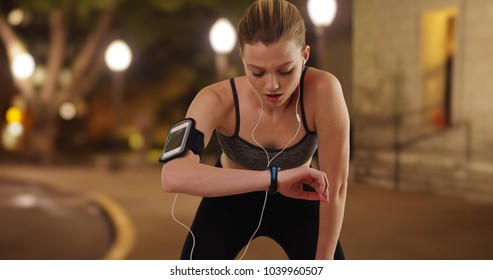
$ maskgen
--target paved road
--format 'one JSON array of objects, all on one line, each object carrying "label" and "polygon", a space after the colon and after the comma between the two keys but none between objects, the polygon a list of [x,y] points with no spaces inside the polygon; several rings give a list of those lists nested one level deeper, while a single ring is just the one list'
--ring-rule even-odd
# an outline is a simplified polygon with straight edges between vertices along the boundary
[{"label": "paved road", "polygon": [[109,250],[113,240],[113,232],[111,222],[102,207],[86,196],[76,193],[63,193],[42,184],[7,179],[0,177],[0,259],[99,259],[104,257]]}]

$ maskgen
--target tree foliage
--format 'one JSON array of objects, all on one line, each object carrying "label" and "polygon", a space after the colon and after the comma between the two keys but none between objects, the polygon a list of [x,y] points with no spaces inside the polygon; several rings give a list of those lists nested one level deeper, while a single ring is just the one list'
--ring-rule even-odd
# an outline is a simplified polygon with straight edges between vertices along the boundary
[{"label": "tree foliage", "polygon": [[[48,138],[45,142],[50,143],[41,148],[41,153],[49,154],[53,151],[57,127],[56,122],[59,105],[65,101],[84,98],[95,91],[95,87],[104,76],[105,68],[102,56],[105,48],[111,39],[118,37],[125,39],[134,51],[135,62],[129,72],[130,79],[143,80],[150,83],[158,81],[165,75],[173,75],[173,70],[180,69],[178,73],[192,73],[193,80],[188,82],[197,84],[188,86],[190,91],[206,83],[211,82],[214,64],[213,54],[209,46],[208,37],[209,28],[218,17],[223,16],[227,17],[235,24],[251,1],[205,0],[83,0],[5,0],[0,3],[0,35],[8,58],[12,61],[14,54],[12,50],[14,45],[24,45],[33,55],[38,66],[46,67],[46,77],[42,85],[35,85],[32,80],[20,80],[13,77],[15,86],[27,102],[34,121],[33,135]],[[29,13],[30,22],[13,27],[7,23],[6,16],[13,8],[20,8]],[[70,70],[71,78],[69,83],[60,84],[60,75],[66,70]],[[165,80],[172,83],[174,78],[169,78]]]}]

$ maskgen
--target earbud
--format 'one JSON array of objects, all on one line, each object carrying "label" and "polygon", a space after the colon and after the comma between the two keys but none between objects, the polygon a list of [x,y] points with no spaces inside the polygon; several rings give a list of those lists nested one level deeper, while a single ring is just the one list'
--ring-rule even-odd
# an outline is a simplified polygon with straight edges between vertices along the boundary
[{"label": "earbud", "polygon": [[301,121],[300,117],[298,113],[296,113],[296,117],[299,124]]}]

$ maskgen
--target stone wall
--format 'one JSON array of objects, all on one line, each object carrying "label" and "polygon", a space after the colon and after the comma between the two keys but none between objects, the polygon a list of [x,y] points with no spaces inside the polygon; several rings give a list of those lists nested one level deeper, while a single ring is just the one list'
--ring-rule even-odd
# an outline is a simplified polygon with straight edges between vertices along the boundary
[{"label": "stone wall", "polygon": [[[452,116],[453,122],[468,121],[472,123],[472,141],[474,153],[478,159],[493,161],[493,116],[492,112],[493,96],[493,28],[493,1],[487,0],[470,1],[460,0],[422,0],[408,1],[386,0],[354,0],[353,5],[353,93],[352,111],[355,116],[353,122],[358,122],[357,116],[389,116],[397,112],[407,112],[417,110],[425,106],[422,93],[423,89],[422,56],[422,17],[428,11],[455,7],[458,11],[456,23],[456,49],[453,75]],[[423,124],[419,119],[414,121],[418,125]]]}]

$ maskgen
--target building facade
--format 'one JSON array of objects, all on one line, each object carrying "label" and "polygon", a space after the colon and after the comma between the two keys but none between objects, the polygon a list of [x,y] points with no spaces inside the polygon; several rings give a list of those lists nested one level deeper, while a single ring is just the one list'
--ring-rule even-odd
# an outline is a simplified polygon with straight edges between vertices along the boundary
[{"label": "building facade", "polygon": [[493,0],[420,0],[408,1],[386,0],[353,0],[353,94],[352,98],[353,152],[356,180],[402,189],[423,190],[456,195],[479,200],[493,201],[493,116],[492,112],[493,96],[493,28]]}]

